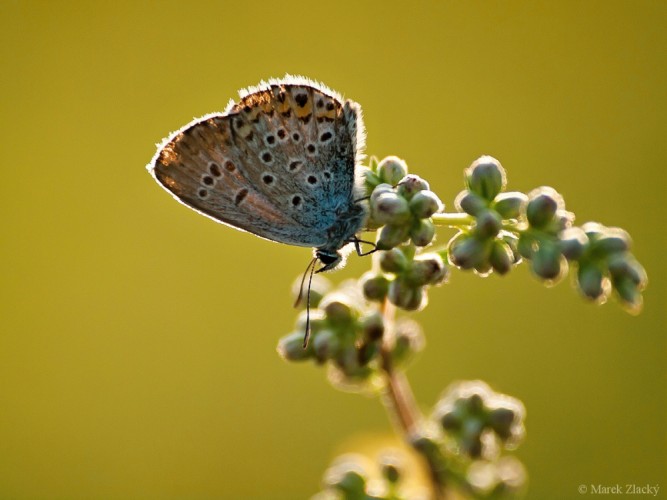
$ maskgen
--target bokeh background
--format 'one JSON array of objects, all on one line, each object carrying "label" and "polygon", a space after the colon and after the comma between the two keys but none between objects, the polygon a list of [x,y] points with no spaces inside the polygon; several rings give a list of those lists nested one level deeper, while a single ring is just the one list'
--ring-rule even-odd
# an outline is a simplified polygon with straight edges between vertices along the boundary
[{"label": "bokeh background", "polygon": [[[294,499],[317,493],[324,470],[337,453],[367,448],[369,439],[391,444],[392,428],[378,400],[332,390],[321,368],[283,363],[274,350],[278,339],[292,329],[295,314],[289,288],[309,260],[310,250],[275,244],[220,226],[174,202],[144,171],[157,141],[196,116],[223,108],[239,89],[288,72],[318,79],[364,106],[370,154],[403,156],[413,172],[425,177],[449,207],[462,186],[462,170],[481,154],[496,155],[508,170],[510,189],[527,191],[542,184],[558,188],[578,218],[626,228],[634,238],[636,254],[651,276],[643,314],[633,318],[613,303],[598,308],[583,301],[566,281],[547,290],[522,266],[502,280],[455,272],[449,284],[432,292],[430,306],[418,316],[426,331],[428,347],[408,373],[425,412],[452,380],[484,378],[494,389],[520,398],[527,406],[527,439],[517,453],[530,474],[529,498],[579,498],[578,484],[656,484],[667,499],[665,217],[666,102],[666,2],[264,2],[36,2],[0,1],[0,140],[2,145],[0,335],[0,499],[238,498]],[[355,257],[333,280],[361,275],[371,261]]]}]

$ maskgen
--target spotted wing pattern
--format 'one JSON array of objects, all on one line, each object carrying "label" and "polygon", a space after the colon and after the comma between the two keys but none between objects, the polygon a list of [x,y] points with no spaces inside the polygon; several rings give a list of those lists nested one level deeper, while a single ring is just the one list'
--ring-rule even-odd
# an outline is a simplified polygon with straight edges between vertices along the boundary
[{"label": "spotted wing pattern", "polygon": [[156,180],[178,200],[193,209],[218,221],[271,240],[300,246],[321,247],[327,243],[327,230],[336,222],[338,214],[347,210],[355,198],[355,173],[363,145],[363,128],[359,106],[350,100],[344,102],[337,94],[309,80],[288,78],[273,81],[242,92],[239,103],[230,103],[225,113],[208,115],[192,122],[170,136],[160,146],[149,168]]}]

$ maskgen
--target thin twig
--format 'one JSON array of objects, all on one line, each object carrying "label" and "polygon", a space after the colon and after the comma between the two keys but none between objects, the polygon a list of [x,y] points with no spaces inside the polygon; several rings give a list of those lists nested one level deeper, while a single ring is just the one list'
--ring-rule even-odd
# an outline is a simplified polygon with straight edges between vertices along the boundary
[{"label": "thin twig", "polygon": [[[415,402],[414,396],[409,383],[404,374],[394,370],[391,355],[395,339],[394,323],[395,319],[395,307],[386,299],[382,306],[385,328],[381,352],[382,366],[386,379],[386,392],[383,400],[386,408],[397,427],[401,430],[406,441],[411,442],[410,437],[416,435],[423,417]],[[428,466],[434,500],[440,500],[445,498],[445,491],[443,479],[436,465],[430,457],[413,447],[424,459]]]}]

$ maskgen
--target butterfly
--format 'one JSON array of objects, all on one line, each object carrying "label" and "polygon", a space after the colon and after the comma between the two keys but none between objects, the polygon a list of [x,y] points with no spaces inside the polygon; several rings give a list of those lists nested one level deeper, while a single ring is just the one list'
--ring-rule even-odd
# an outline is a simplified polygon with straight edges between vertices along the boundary
[{"label": "butterfly", "polygon": [[367,213],[360,190],[361,168],[365,135],[360,106],[352,100],[345,100],[334,91],[309,79],[287,75],[284,79],[273,79],[242,91],[238,102],[231,101],[224,112],[210,114],[194,120],[164,139],[147,168],[156,181],[178,201],[213,220],[276,242],[314,248],[314,257],[309,266],[311,279],[317,260],[323,265],[317,272],[335,269],[344,261],[343,247],[353,244],[359,255],[363,255],[357,233],[362,229]]}]

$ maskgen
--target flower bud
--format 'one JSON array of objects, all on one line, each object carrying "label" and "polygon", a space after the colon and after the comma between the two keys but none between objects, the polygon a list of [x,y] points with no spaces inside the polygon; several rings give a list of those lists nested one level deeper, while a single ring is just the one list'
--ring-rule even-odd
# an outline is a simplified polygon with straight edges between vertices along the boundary
[{"label": "flower bud", "polygon": [[529,198],[524,193],[518,192],[507,192],[505,193],[500,193],[495,197],[493,207],[500,215],[504,220],[511,219],[518,219],[523,212],[527,204]]},{"label": "flower bud", "polygon": [[376,274],[372,272],[366,272],[361,279],[364,296],[371,301],[383,301],[388,291],[389,283],[388,279],[385,276]]},{"label": "flower bud", "polygon": [[418,192],[425,190],[429,190],[429,186],[428,182],[427,182],[417,175],[409,174],[403,178],[400,182],[397,187],[397,193],[401,196],[408,200],[409,200]]},{"label": "flower bud", "polygon": [[410,217],[410,212],[408,202],[403,198],[392,192],[386,192],[379,195],[371,204],[372,215],[375,220],[383,224],[399,224],[407,221]]},{"label": "flower bud", "polygon": [[312,341],[314,354],[318,362],[322,363],[329,359],[334,357],[336,354],[340,344],[340,340],[336,334],[330,330],[327,329],[317,332]]},{"label": "flower bud", "polygon": [[303,309],[299,314],[295,326],[295,330],[298,331],[305,332],[307,323],[309,324],[312,332],[316,332],[328,325],[324,312],[320,309],[311,309],[309,315],[307,310]]},{"label": "flower bud", "polygon": [[440,417],[440,422],[444,430],[448,432],[457,432],[461,429],[462,423],[461,416],[457,412],[453,411],[449,411],[444,413]]},{"label": "flower bud", "polygon": [[409,435],[408,437],[410,445],[420,452],[423,455],[431,459],[441,456],[440,445],[436,437],[423,431],[417,430]]},{"label": "flower bud", "polygon": [[476,160],[465,170],[466,184],[469,190],[477,194],[486,200],[491,201],[504,189],[506,182],[506,174],[504,169],[498,160],[490,156],[483,156]]},{"label": "flower bud", "polygon": [[370,204],[373,205],[376,201],[379,196],[385,193],[395,193],[393,188],[390,184],[382,183],[374,188],[370,196]]},{"label": "flower bud", "polygon": [[424,295],[423,289],[420,287],[414,287],[409,284],[407,280],[400,277],[390,283],[388,294],[388,299],[395,305],[400,308],[407,310],[418,310],[422,306]]},{"label": "flower bud", "polygon": [[384,331],[384,321],[382,315],[379,311],[374,311],[360,320],[362,330],[366,339],[372,341],[380,339],[383,335]]},{"label": "flower bud", "polygon": [[619,298],[624,304],[630,313],[636,314],[641,310],[643,299],[640,291],[634,283],[628,279],[624,279],[615,283],[615,289]]},{"label": "flower bud", "polygon": [[499,214],[494,210],[490,209],[481,212],[476,218],[475,234],[479,235],[482,239],[488,238],[492,238],[496,236],[502,227],[502,220]]},{"label": "flower bud", "polygon": [[474,392],[467,397],[461,400],[466,408],[468,413],[472,415],[482,415],[485,405],[485,401],[489,396],[486,390],[480,388],[480,390]]},{"label": "flower bud", "polygon": [[535,253],[539,247],[539,240],[532,234],[528,232],[521,233],[518,241],[517,248],[521,256],[527,259],[532,259]]},{"label": "flower bud", "polygon": [[344,375],[351,376],[358,374],[360,366],[358,353],[356,347],[351,344],[345,344],[338,349],[335,359],[336,364],[341,370]]},{"label": "flower bud", "polygon": [[575,217],[573,213],[565,210],[559,209],[552,220],[545,228],[549,232],[553,234],[559,233],[571,227]]},{"label": "flower bud", "polygon": [[563,275],[567,268],[567,263],[562,257],[557,246],[549,242],[543,241],[540,246],[537,252],[534,253],[531,264],[533,272],[539,277],[546,280],[556,280]]},{"label": "flower bud", "polygon": [[605,232],[601,234],[595,243],[595,249],[600,250],[607,255],[615,253],[625,252],[629,250],[631,245],[631,239],[628,233],[622,229],[618,228],[608,228]]},{"label": "flower bud", "polygon": [[368,363],[374,359],[378,355],[380,348],[380,341],[364,341],[357,347],[358,357],[359,363],[361,367],[367,367]]},{"label": "flower bud", "polygon": [[434,214],[442,210],[444,206],[440,200],[434,192],[429,190],[425,190],[415,193],[410,201],[409,206],[411,211],[417,218],[422,219],[429,218]]},{"label": "flower bud", "polygon": [[362,167],[362,173],[364,180],[364,185],[367,193],[371,194],[375,187],[381,183],[381,181],[378,175],[370,169]]},{"label": "flower bud", "polygon": [[552,221],[559,207],[559,196],[556,192],[549,188],[540,188],[531,194],[530,200],[527,205],[526,212],[529,223],[532,227],[538,228],[543,228]]},{"label": "flower bud", "polygon": [[386,272],[393,273],[399,273],[405,270],[409,266],[409,261],[403,252],[397,248],[393,248],[393,249],[386,251],[380,253],[379,261],[381,269]]},{"label": "flower bud", "polygon": [[465,235],[460,235],[454,237],[450,242],[448,256],[451,264],[464,269],[471,269],[485,260],[485,246],[479,239],[473,236]]},{"label": "flower bud", "polygon": [[412,320],[406,318],[402,318],[397,321],[396,326],[395,340],[392,355],[392,360],[396,366],[403,365],[411,359],[415,353],[419,352],[423,349],[425,342],[423,332],[419,324]]},{"label": "flower bud", "polygon": [[577,260],[582,256],[588,245],[588,237],[582,229],[577,227],[572,227],[563,231],[559,239],[559,246],[563,255],[570,261]]},{"label": "flower bud", "polygon": [[602,273],[598,267],[594,265],[580,265],[578,272],[577,279],[579,287],[583,294],[590,299],[596,300],[603,296],[605,292],[603,282],[603,277]]},{"label": "flower bud", "polygon": [[347,297],[339,293],[335,293],[327,296],[323,301],[320,307],[324,310],[327,319],[330,323],[339,324],[348,323],[354,319],[354,313],[352,307],[348,302]]},{"label": "flower bud", "polygon": [[280,356],[287,361],[301,361],[309,359],[313,354],[311,342],[305,350],[303,346],[304,340],[304,331],[296,331],[281,338],[278,343],[277,350]]},{"label": "flower bud", "polygon": [[489,262],[493,268],[498,274],[503,275],[507,273],[511,268],[514,259],[514,255],[509,245],[504,240],[494,240],[489,258]]},{"label": "flower bud", "polygon": [[407,167],[405,161],[395,156],[389,156],[380,161],[377,168],[377,174],[383,182],[393,185],[398,184],[407,174]]},{"label": "flower bud", "polygon": [[474,267],[474,272],[479,276],[483,278],[489,276],[493,269],[489,260],[485,258],[485,259],[478,263]]},{"label": "flower bud", "polygon": [[419,219],[417,223],[410,228],[410,236],[414,245],[422,247],[426,246],[431,243],[435,235],[435,227],[431,219]]},{"label": "flower bud", "polygon": [[472,434],[470,435],[464,435],[461,440],[460,444],[462,452],[467,455],[474,459],[481,458],[483,450],[483,445],[481,440],[481,436],[476,434]]},{"label": "flower bud", "polygon": [[582,229],[586,234],[591,242],[595,241],[605,234],[607,228],[599,223],[593,222],[588,222],[582,225]]},{"label": "flower bud", "polygon": [[416,286],[421,286],[429,284],[438,284],[443,282],[446,278],[448,273],[441,256],[435,253],[424,254],[415,259],[404,277]]},{"label": "flower bud", "polygon": [[378,250],[388,250],[399,245],[409,238],[410,227],[405,225],[384,225],[380,231],[376,246]]},{"label": "flower bud", "polygon": [[614,254],[609,259],[608,264],[608,268],[612,276],[616,280],[622,280],[626,279],[630,280],[633,284],[641,289],[645,287],[648,280],[647,277],[646,272],[639,262],[634,259],[630,254]]},{"label": "flower bud", "polygon": [[501,440],[505,441],[512,436],[512,430],[515,424],[515,420],[517,419],[517,413],[511,408],[500,407],[494,409],[489,412],[489,423],[491,427]]},{"label": "flower bud", "polygon": [[462,211],[476,217],[478,214],[487,209],[488,203],[486,200],[473,192],[465,190],[458,194],[455,200],[455,205],[459,211]]},{"label": "flower bud", "polygon": [[344,494],[345,498],[365,498],[366,479],[364,470],[359,464],[351,462],[343,462],[330,468],[327,472],[325,478],[325,483],[330,487],[335,488]]},{"label": "flower bud", "polygon": [[381,473],[384,478],[391,484],[396,484],[400,481],[401,477],[401,471],[402,465],[400,459],[394,454],[384,454],[380,460]]}]

